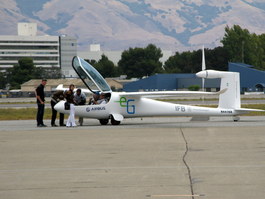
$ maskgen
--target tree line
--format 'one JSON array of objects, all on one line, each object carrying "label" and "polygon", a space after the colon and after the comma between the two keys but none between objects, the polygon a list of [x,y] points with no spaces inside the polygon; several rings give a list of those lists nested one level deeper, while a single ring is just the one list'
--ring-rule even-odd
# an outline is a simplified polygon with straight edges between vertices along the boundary
[{"label": "tree line", "polygon": [[21,58],[18,60],[18,64],[16,64],[11,68],[8,69],[4,72],[0,72],[0,89],[5,89],[8,87],[11,89],[16,89],[20,88],[20,85],[32,79],[52,79],[61,78],[61,75],[60,68],[56,67],[47,68],[41,67],[36,67],[33,62],[33,59],[29,57],[23,57],[25,58]]},{"label": "tree line", "polygon": [[[161,49],[157,47],[153,44],[149,44],[146,48],[130,48],[122,52],[121,58],[116,66],[106,55],[103,55],[99,61],[91,60],[85,60],[90,63],[101,73],[103,77],[115,77],[126,74],[128,79],[133,77],[140,78],[158,73],[195,73],[201,70],[202,54],[201,50],[188,51],[182,52],[177,52],[172,56],[163,64],[160,59],[163,55]],[[205,49],[206,63],[207,69],[221,70],[226,71],[228,66],[228,62],[238,62],[253,65],[256,69],[265,70],[265,34],[258,35],[254,33],[250,33],[247,29],[243,29],[238,25],[231,26],[233,27],[226,26],[224,36],[221,42],[223,46],[220,46],[213,49]],[[46,69],[39,67],[35,67],[31,58],[22,58],[13,68],[9,69],[4,73],[0,73],[0,88],[4,88],[8,82],[12,88],[19,88],[19,85],[33,78],[40,78],[44,77],[61,78],[61,75],[58,69],[54,68],[50,69]]]},{"label": "tree line", "polygon": [[[130,48],[122,53],[121,59],[118,63],[117,67],[104,55],[102,55],[101,59],[97,62],[92,63],[104,77],[114,77],[120,74],[126,74],[128,78],[136,77],[140,78],[144,76],[149,76],[158,73],[195,73],[201,70],[202,60],[202,49],[198,50],[181,52],[177,52],[166,61],[163,66],[159,60],[163,56],[161,49],[150,43],[146,48]],[[225,26],[225,34],[221,42],[224,45],[211,49],[205,49],[206,63],[207,69],[211,69],[224,71],[228,71],[228,62],[235,62],[248,64],[254,66],[254,68],[261,70],[265,70],[265,34],[258,35],[250,33],[247,29],[243,29],[238,25],[234,25],[233,27]]]}]

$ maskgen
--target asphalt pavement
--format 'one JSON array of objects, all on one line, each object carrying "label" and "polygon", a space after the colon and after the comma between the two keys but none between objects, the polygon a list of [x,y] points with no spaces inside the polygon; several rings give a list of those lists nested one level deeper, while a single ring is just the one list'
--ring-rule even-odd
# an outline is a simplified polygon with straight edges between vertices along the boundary
[{"label": "asphalt pavement", "polygon": [[188,117],[163,117],[159,118],[145,118],[127,119],[118,126],[100,126],[97,120],[85,119],[85,125],[73,128],[59,127],[53,127],[37,128],[34,120],[0,121],[0,198],[11,199],[26,199],[30,198],[39,199],[50,198],[63,199],[72,198],[85,199],[89,198],[98,199],[114,199],[182,198],[233,199],[237,198],[244,199],[254,198],[263,199],[265,194],[265,117],[242,117],[240,122],[232,122],[231,118],[213,118],[207,122],[190,122]]}]

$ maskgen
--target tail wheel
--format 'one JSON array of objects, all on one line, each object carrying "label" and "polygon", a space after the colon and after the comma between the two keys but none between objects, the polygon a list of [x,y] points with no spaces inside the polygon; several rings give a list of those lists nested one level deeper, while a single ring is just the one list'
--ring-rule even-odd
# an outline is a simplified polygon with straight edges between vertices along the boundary
[{"label": "tail wheel", "polygon": [[238,116],[234,116],[233,119],[234,122],[238,122],[240,119],[240,117]]},{"label": "tail wheel", "polygon": [[114,125],[119,125],[120,123],[121,122],[116,120],[112,117],[114,116],[111,116],[111,124]]},{"label": "tail wheel", "polygon": [[101,125],[107,125],[109,121],[109,119],[100,119],[99,121]]}]

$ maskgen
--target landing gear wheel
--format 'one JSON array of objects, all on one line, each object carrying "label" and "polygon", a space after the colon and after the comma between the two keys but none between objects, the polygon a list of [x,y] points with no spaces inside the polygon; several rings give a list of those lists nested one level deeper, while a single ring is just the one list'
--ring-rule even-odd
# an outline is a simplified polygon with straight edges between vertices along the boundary
[{"label": "landing gear wheel", "polygon": [[234,122],[238,122],[240,119],[240,117],[238,116],[234,116],[233,119]]},{"label": "landing gear wheel", "polygon": [[109,119],[99,119],[100,124],[103,125],[107,125],[109,121]]},{"label": "landing gear wheel", "polygon": [[111,124],[114,125],[119,125],[120,123],[121,122],[116,120],[112,117],[114,116],[111,116]]}]

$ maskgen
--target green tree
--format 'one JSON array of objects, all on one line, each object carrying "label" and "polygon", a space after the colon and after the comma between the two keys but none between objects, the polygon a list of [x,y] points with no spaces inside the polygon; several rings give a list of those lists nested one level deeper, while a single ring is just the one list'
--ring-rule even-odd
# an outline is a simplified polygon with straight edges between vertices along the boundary
[{"label": "green tree", "polygon": [[182,62],[183,62],[181,54],[178,52],[176,52],[174,56],[170,56],[166,62],[165,61],[164,68],[167,73],[182,73],[183,71],[184,66],[183,66]]},{"label": "green tree", "polygon": [[48,79],[52,79],[61,78],[61,75],[60,68],[57,67],[47,68],[40,67],[36,68],[33,62],[33,58],[26,57],[18,60],[18,64],[14,65],[14,67],[6,70],[6,82],[10,83],[11,88],[10,86],[11,89],[16,89],[20,88],[20,85],[31,79],[41,79],[43,78]]},{"label": "green tree", "polygon": [[227,52],[225,48],[223,47],[217,47],[213,49],[205,49],[206,63],[206,69],[210,69],[223,71],[227,71],[228,69],[228,63],[229,57]]},{"label": "green tree", "polygon": [[262,35],[250,34],[248,30],[246,29],[242,29],[239,25],[235,25],[231,28],[227,26],[225,29],[225,34],[223,39],[221,42],[223,43],[224,47],[227,51],[229,56],[229,61],[236,62],[241,62],[255,66],[255,68],[261,69],[265,70],[265,36],[263,33]]},{"label": "green tree", "polygon": [[84,59],[84,60],[93,66],[95,66],[97,63],[97,61],[93,59],[89,60],[90,59]]},{"label": "green tree", "polygon": [[192,85],[188,87],[188,90],[191,91],[199,91],[200,87],[199,85]]},{"label": "green tree", "polygon": [[50,68],[38,67],[36,67],[35,70],[34,75],[34,79],[58,79],[62,77],[61,70],[59,67],[56,67],[54,66]]},{"label": "green tree", "polygon": [[116,66],[115,65],[111,60],[109,60],[107,56],[103,54],[101,57],[100,61],[92,60],[85,59],[85,61],[92,65],[103,77],[116,77],[120,75],[120,69]]},{"label": "green tree", "polygon": [[265,34],[261,34],[259,37],[259,43],[261,50],[260,54],[261,53],[260,61],[261,65],[260,65],[263,70],[265,70]]},{"label": "green tree", "polygon": [[229,56],[229,60],[233,62],[239,62],[251,64],[252,59],[251,58],[251,52],[253,49],[254,43],[252,39],[251,35],[247,29],[242,29],[239,25],[235,25],[231,28],[228,26],[225,27],[225,33],[224,37],[221,41],[224,47],[227,51]]},{"label": "green tree", "polygon": [[[164,67],[166,72],[169,73],[195,73],[201,71],[202,65],[202,50],[197,50],[191,52],[189,51],[180,53],[176,52],[174,56],[169,57],[169,59],[165,62]],[[210,49],[205,49],[205,55],[206,67],[207,69],[222,70],[227,70],[228,59],[228,55],[223,47],[216,47],[218,48]]]},{"label": "green tree", "polygon": [[255,34],[252,35],[255,45],[253,48],[252,58],[252,62],[251,64],[255,66],[255,68],[262,70],[265,70],[265,38],[265,34],[263,34],[259,36]]},{"label": "green tree", "polygon": [[5,77],[5,73],[1,72],[0,73],[0,89],[5,89],[6,87],[7,82],[7,78]]},{"label": "green tree", "polygon": [[33,78],[34,78],[35,72],[35,67],[33,63],[33,59],[31,58],[26,57],[18,60],[18,64],[14,65],[14,67],[7,70],[7,72],[8,80],[11,86],[11,89],[18,88],[20,88],[20,85],[25,82]]},{"label": "green tree", "polygon": [[118,69],[114,64],[113,62],[109,60],[107,56],[103,55],[102,55],[100,60],[96,63],[93,64],[95,65],[93,65],[104,78],[107,77],[116,77],[120,74],[118,74]]},{"label": "green tree", "polygon": [[174,56],[172,56],[165,62],[164,67],[167,73],[194,73],[199,71],[201,67],[201,52],[197,51],[192,51],[194,52],[188,51],[184,52],[181,53],[177,52],[176,52]]},{"label": "green tree", "polygon": [[140,78],[144,76],[149,76],[162,71],[162,64],[159,60],[162,56],[162,54],[161,49],[152,44],[150,44],[145,48],[130,48],[122,53],[121,59],[118,63],[118,67],[119,67],[123,74],[126,74],[128,78],[136,77]]}]

